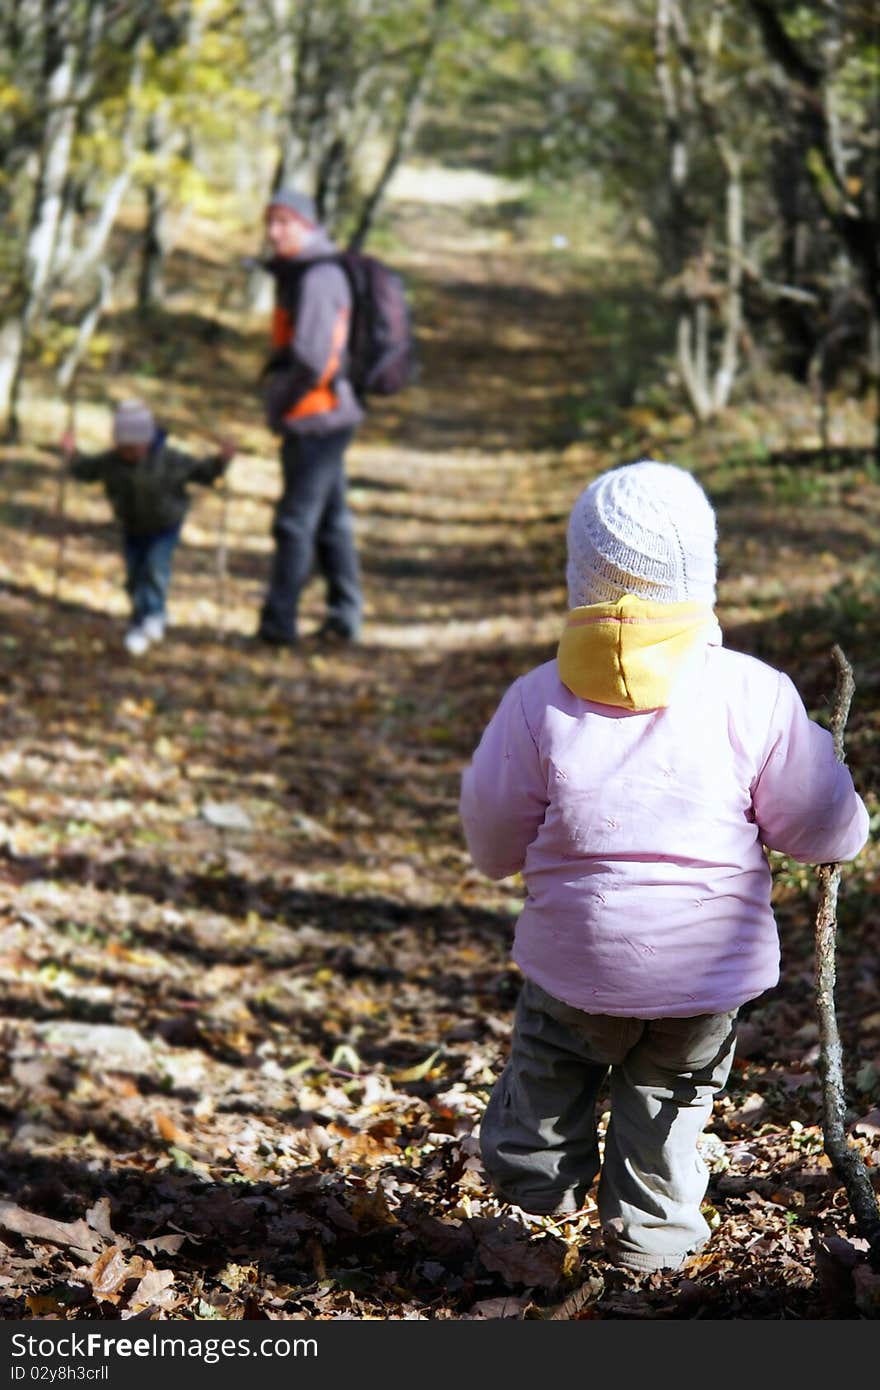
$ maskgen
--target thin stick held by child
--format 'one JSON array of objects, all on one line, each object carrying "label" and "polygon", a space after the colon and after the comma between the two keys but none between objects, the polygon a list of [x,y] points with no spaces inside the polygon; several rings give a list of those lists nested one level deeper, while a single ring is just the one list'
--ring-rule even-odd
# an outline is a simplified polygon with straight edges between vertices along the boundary
[{"label": "thin stick held by child", "polygon": [[[691,474],[673,465],[645,460],[603,473],[576,500],[568,523],[568,611],[556,658],[516,680],[503,697],[463,775],[460,808],[467,845],[478,868],[496,880],[522,870],[528,895],[516,926],[512,955],[523,974],[508,1062],[493,1089],[480,1129],[483,1161],[498,1195],[530,1213],[564,1215],[580,1210],[597,1175],[599,1215],[608,1256],[635,1270],[678,1269],[710,1235],[700,1209],[709,1178],[697,1144],[733,1062],[738,1009],[778,983],[780,956],[765,846],[807,863],[853,859],[868,838],[868,815],[847,768],[836,760],[831,735],[810,719],[789,677],[762,662],[724,647],[715,614],[716,522],[709,500]],[[595,1121],[595,1098],[609,1077],[610,1117],[601,1167]]]}]

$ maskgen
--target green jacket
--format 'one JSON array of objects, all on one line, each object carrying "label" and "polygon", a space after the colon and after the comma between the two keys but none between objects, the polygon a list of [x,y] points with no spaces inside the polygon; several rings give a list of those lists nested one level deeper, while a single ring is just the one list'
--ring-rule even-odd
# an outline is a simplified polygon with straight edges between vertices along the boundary
[{"label": "green jacket", "polygon": [[71,461],[70,470],[73,477],[83,481],[102,482],[114,514],[127,535],[144,536],[181,527],[189,507],[188,485],[192,483],[210,485],[224,470],[225,464],[220,454],[199,459],[167,444],[165,432],[159,431],[145,458],[135,463],[128,462],[114,449],[91,455],[76,454]]}]

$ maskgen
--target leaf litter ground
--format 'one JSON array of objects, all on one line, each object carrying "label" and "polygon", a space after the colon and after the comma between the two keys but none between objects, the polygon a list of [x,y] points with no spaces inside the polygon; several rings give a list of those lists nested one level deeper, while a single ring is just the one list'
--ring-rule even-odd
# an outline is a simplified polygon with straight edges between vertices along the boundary
[{"label": "leaf litter ground", "polygon": [[[6,1158],[0,1207],[0,1311],[5,1318],[851,1318],[877,1314],[878,1296],[842,1191],[823,1154],[812,956],[813,873],[773,859],[785,974],[779,987],[744,1009],[737,1064],[704,1141],[712,1242],[685,1273],[641,1278],[608,1267],[596,1233],[595,1202],[570,1222],[531,1219],[492,1198],[478,1158],[478,1120],[506,1050],[520,977],[507,959],[521,882],[489,883],[469,866],[455,811],[460,771],[508,681],[552,654],[564,601],[564,519],[578,489],[603,466],[657,453],[693,466],[717,503],[721,535],[720,615],[728,643],[785,667],[823,718],[832,691],[831,643],[841,641],[857,672],[848,758],[877,823],[880,484],[861,450],[806,467],[783,454],[793,441],[812,445],[810,405],[786,396],[695,436],[678,406],[639,403],[619,372],[648,370],[638,265],[613,284],[605,265],[544,263],[533,247],[513,250],[501,235],[434,212],[426,224],[415,206],[399,213],[400,260],[408,261],[422,339],[423,377],[407,395],[376,409],[349,457],[367,600],[362,647],[270,653],[250,641],[268,564],[277,466],[249,390],[262,352],[261,327],[230,311],[206,320],[179,290],[175,309],[135,340],[120,316],[113,396],[139,391],[155,403],[176,435],[196,447],[205,416],[240,440],[227,495],[197,496],[177,563],[168,638],[137,663],[123,655],[120,568],[103,498],[85,488],[69,489],[59,517],[54,439],[63,417],[47,386],[29,402],[29,443],[3,451],[0,739],[0,1121]],[[851,1136],[873,1173],[880,1173],[877,849],[847,871],[840,912],[838,1009],[846,1056]],[[107,381],[92,368],[80,389],[79,430],[85,448],[104,443]],[[178,274],[223,301],[224,262],[211,246]],[[860,444],[865,421],[841,402],[844,442]],[[322,617],[317,583],[305,602],[305,631]],[[426,234],[439,238],[432,261],[417,253]],[[59,552],[64,554],[59,603],[51,601]]]}]

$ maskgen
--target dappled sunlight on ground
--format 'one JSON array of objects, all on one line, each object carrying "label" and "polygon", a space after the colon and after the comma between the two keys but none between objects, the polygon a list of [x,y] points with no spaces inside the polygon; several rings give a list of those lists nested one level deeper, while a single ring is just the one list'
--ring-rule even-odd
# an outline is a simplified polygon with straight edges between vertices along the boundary
[{"label": "dappled sunlight on ground", "polygon": [[[683,425],[681,402],[633,414],[632,396],[658,345],[636,331],[650,292],[582,262],[541,261],[533,248],[467,223],[464,212],[406,206],[400,260],[412,270],[424,353],[419,385],[376,408],[349,453],[349,480],[366,590],[363,645],[275,652],[251,641],[270,559],[272,506],[280,483],[274,443],[258,419],[253,382],[263,349],[262,328],[224,306],[215,336],[203,321],[224,297],[224,259],[204,252],[177,270],[203,290],[201,318],[186,297],[138,338],[124,310],[117,376],[86,370],[75,407],[82,447],[104,446],[112,400],[143,393],[188,448],[208,450],[217,429],[240,441],[226,489],[196,490],[175,566],[168,637],[136,662],[121,649],[125,604],[114,530],[100,491],[71,483],[60,498],[56,441],[67,416],[38,373],[28,391],[23,444],[0,451],[6,485],[0,511],[0,957],[6,1051],[0,1066],[0,1129],[7,1154],[6,1195],[23,1208],[88,1227],[92,1263],[8,1233],[12,1274],[0,1288],[2,1314],[97,1317],[128,1311],[129,1283],[104,1300],[89,1273],[113,1245],[174,1275],[155,1316],[398,1317],[538,1316],[579,1287],[579,1317],[856,1317],[851,1275],[819,1242],[852,1236],[843,1196],[821,1151],[811,947],[816,888],[811,869],[774,863],[786,971],[779,988],[745,1009],[742,1051],[706,1142],[713,1241],[689,1276],[639,1280],[608,1268],[597,1245],[594,1205],[575,1223],[533,1220],[499,1203],[486,1188],[475,1134],[506,1045],[520,978],[507,957],[523,884],[484,880],[465,853],[456,810],[460,772],[508,682],[553,655],[565,608],[565,521],[576,494],[601,469],[651,453],[692,467],[717,503],[720,533],[719,613],[728,643],[785,667],[823,719],[831,690],[830,644],[840,640],[857,670],[848,759],[876,821],[880,811],[880,590],[876,546],[880,482],[864,461],[834,472],[778,465],[755,445],[761,423],[738,411],[703,432]],[[846,873],[841,904],[840,1009],[853,1121],[873,1109],[880,1063],[877,843]],[[323,619],[323,586],[315,579],[304,596],[304,634]],[[853,1140],[880,1172],[880,1129]]]}]

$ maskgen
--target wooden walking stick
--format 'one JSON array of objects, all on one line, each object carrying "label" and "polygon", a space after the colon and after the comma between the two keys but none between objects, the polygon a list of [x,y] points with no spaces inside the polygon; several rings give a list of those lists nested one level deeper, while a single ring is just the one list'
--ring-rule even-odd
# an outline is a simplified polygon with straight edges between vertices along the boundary
[{"label": "wooden walking stick", "polygon": [[215,434],[207,435],[219,449],[224,459],[224,468],[221,477],[221,511],[218,532],[216,564],[217,582],[218,632],[224,632],[226,625],[228,563],[227,550],[229,491],[227,470],[234,454],[234,447],[228,439]]},{"label": "wooden walking stick", "polygon": [[[815,967],[820,1036],[820,1071],[822,1086],[824,1147],[834,1172],[843,1184],[860,1234],[870,1244],[868,1259],[873,1270],[880,1272],[880,1208],[870,1178],[859,1151],[848,1142],[845,1123],[846,1105],[841,1044],[835,1009],[837,902],[841,871],[839,862],[818,866],[819,892],[815,937]],[[831,727],[837,759],[844,763],[844,732],[855,687],[852,669],[841,648],[836,644],[832,649],[837,675],[832,708]]]},{"label": "wooden walking stick", "polygon": [[221,513],[218,540],[217,560],[218,582],[218,603],[219,609],[218,632],[223,633],[226,627],[226,609],[228,565],[227,558],[228,501],[229,495],[228,470],[224,469],[221,481]]},{"label": "wooden walking stick", "polygon": [[59,530],[56,550],[52,597],[53,603],[58,604],[60,600],[60,591],[65,555],[67,532],[65,509],[66,493],[70,463],[73,456],[73,449],[67,442],[75,437],[75,391],[71,386],[67,401],[67,416],[64,440],[62,447],[56,506],[56,518]]}]

